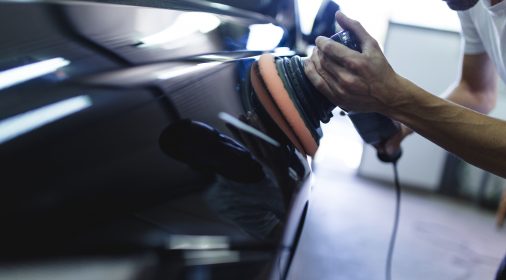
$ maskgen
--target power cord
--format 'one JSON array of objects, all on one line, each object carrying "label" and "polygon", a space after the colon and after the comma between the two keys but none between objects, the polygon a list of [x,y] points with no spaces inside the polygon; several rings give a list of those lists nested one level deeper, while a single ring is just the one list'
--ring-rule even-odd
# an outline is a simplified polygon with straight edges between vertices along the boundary
[{"label": "power cord", "polygon": [[397,161],[393,161],[394,179],[396,195],[396,203],[395,212],[394,223],[391,235],[389,246],[386,263],[386,267],[385,272],[386,270],[385,280],[391,280],[391,274],[393,254],[396,240],[399,222],[400,214],[401,190],[399,180],[398,172]]}]

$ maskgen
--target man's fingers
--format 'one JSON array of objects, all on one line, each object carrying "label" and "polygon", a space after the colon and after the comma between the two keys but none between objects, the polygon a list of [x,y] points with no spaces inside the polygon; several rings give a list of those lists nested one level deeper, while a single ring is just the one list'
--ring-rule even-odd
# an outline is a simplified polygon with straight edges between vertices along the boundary
[{"label": "man's fingers", "polygon": [[315,42],[318,49],[320,51],[332,59],[338,62],[343,63],[346,58],[353,57],[359,53],[341,44],[336,42],[329,38],[321,36],[318,36]]},{"label": "man's fingers", "polygon": [[317,89],[322,93],[331,94],[332,92],[329,86],[325,80],[319,73],[312,58],[305,61],[304,66],[305,73],[307,77],[315,87]]},{"label": "man's fingers", "polygon": [[[318,54],[318,61],[320,66],[323,70],[319,72],[327,73],[327,76],[322,75],[329,85],[331,89],[337,90],[340,94],[367,95],[369,94],[368,87],[357,73],[361,72],[361,69],[365,66],[362,58],[354,59],[345,58],[339,63],[329,58],[317,49],[316,48],[314,54]],[[330,80],[326,80],[329,76]]]},{"label": "man's fingers", "polygon": [[337,79],[324,69],[321,64],[316,48],[310,59],[306,61],[305,66],[305,71],[306,75],[311,82],[319,92],[323,94],[334,104],[340,106],[342,102],[342,98],[341,95],[343,91],[341,87],[338,83]]},{"label": "man's fingers", "polygon": [[327,72],[328,72],[335,82],[344,86],[351,86],[356,83],[356,76],[352,73],[346,68],[326,57],[320,52],[315,52],[318,56],[321,67]]},{"label": "man's fingers", "polygon": [[343,13],[341,11],[337,11],[335,16],[338,23],[343,29],[348,30],[354,33],[360,43],[363,50],[368,49],[371,42],[376,42],[365,29],[361,24],[361,23],[348,17]]}]

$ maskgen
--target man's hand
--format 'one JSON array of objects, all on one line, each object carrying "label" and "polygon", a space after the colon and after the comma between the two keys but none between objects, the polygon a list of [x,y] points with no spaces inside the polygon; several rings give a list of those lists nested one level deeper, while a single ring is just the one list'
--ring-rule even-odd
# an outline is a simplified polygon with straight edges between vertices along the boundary
[{"label": "man's hand", "polygon": [[388,112],[390,107],[402,101],[401,95],[396,91],[401,80],[389,64],[376,41],[369,35],[359,22],[350,19],[339,11],[336,15],[337,21],[344,29],[353,32],[361,44],[362,53],[350,49],[328,38],[318,37],[316,41],[317,47],[310,58],[305,62],[305,73],[314,86],[332,102],[343,109],[361,112],[368,112],[373,111],[383,113]]},{"label": "man's hand", "polygon": [[382,53],[377,43],[363,28],[358,22],[349,19],[340,13],[336,13],[336,17],[339,24],[345,29],[349,30],[355,34],[361,44],[362,53],[357,52],[327,38],[319,37],[316,42],[317,47],[310,59],[306,60],[305,67],[306,74],[310,80],[330,101],[344,109],[360,112],[375,111],[405,124],[424,137],[478,167],[506,178],[506,121],[492,118],[443,99],[430,93],[398,75],[393,70]]},{"label": "man's hand", "polygon": [[[344,29],[353,32],[361,44],[362,53],[357,52],[327,38],[319,37],[316,43],[317,47],[305,65],[305,73],[317,89],[336,105],[347,110],[365,112],[373,111],[383,113],[388,112],[390,107],[400,102],[402,96],[399,94],[400,84],[398,75],[392,69],[382,52],[376,40],[372,38],[358,22],[348,18],[339,11],[336,15],[337,21]],[[374,146],[380,154],[392,155],[399,151],[402,140],[413,131],[407,127],[401,124],[401,130],[395,135],[384,143]]]},{"label": "man's hand", "polygon": [[379,154],[393,155],[399,151],[401,143],[407,136],[413,133],[413,130],[412,130],[408,127],[402,124],[400,124],[400,128],[399,132],[394,135],[389,139],[383,143],[380,144],[375,146]]}]

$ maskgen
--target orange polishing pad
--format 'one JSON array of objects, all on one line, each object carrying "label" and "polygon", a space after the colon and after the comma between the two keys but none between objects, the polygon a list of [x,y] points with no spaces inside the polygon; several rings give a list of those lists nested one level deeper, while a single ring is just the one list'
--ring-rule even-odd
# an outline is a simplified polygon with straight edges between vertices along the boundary
[{"label": "orange polishing pad", "polygon": [[255,92],[258,99],[264,108],[271,117],[276,124],[283,132],[292,143],[300,152],[305,153],[305,152],[300,143],[294,132],[283,116],[281,112],[270,95],[265,87],[263,80],[259,76],[258,64],[256,62],[252,64],[252,69],[250,73],[250,80]]},{"label": "orange polishing pad", "polygon": [[[290,97],[288,91],[286,90],[282,80],[279,75],[277,70],[274,56],[270,54],[264,54],[259,57],[258,66],[260,76],[265,85],[266,95],[270,96],[274,102],[276,109],[280,109],[274,114],[275,109],[270,109],[263,103],[260,91],[255,90],[260,101],[277,124],[276,118],[280,117],[275,115],[280,112],[283,118],[288,125],[290,129],[295,135],[295,136],[298,141],[291,140],[293,136],[287,135],[287,136],[297,148],[301,144],[304,152],[313,157],[318,149],[318,145],[304,121],[300,113],[297,109]],[[286,127],[284,129],[280,124],[280,127],[285,133]],[[255,88],[255,81],[252,83]]]}]

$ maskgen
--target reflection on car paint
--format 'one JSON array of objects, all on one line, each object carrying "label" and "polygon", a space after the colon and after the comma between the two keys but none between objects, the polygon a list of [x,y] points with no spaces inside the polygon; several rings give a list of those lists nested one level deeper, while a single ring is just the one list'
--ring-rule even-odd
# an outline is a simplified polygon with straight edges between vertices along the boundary
[{"label": "reflection on car paint", "polygon": [[150,47],[152,46],[173,43],[184,38],[193,37],[198,32],[202,34],[208,33],[218,28],[221,23],[220,18],[215,15],[210,13],[194,12],[186,12],[178,15],[170,25],[163,30],[140,39],[140,43],[136,46],[141,47]]},{"label": "reflection on car paint", "polygon": [[218,176],[216,181],[212,184],[206,195],[207,200],[211,208],[223,218],[237,225],[246,232],[252,236],[260,240],[269,240],[276,241],[280,236],[285,215],[285,207],[280,189],[272,175],[268,174],[261,181],[253,183],[244,183],[231,180],[221,176]]},{"label": "reflection on car paint", "polygon": [[175,67],[165,71],[157,73],[157,78],[161,80],[165,80],[169,79],[183,75],[192,73],[195,74],[196,72],[204,70],[221,64],[223,62],[209,62],[205,63],[200,63],[193,66],[187,66]]},{"label": "reflection on car paint", "polygon": [[[9,69],[54,58],[61,63],[50,74],[21,79],[2,88],[0,96],[0,168],[3,172],[0,215],[4,224],[2,232],[2,256],[18,256],[21,265],[25,259],[59,264],[52,256],[86,257],[87,253],[96,255],[149,253],[151,267],[164,267],[158,272],[171,279],[198,279],[221,275],[245,279],[267,276],[272,271],[286,271],[277,251],[292,246],[292,234],[280,245],[283,234],[296,228],[296,222],[286,223],[291,214],[297,222],[302,214],[298,206],[291,208],[293,197],[303,197],[308,188],[303,184],[309,175],[309,167],[305,159],[272,129],[259,108],[248,99],[248,69],[255,56],[277,48],[278,55],[292,55],[295,44],[295,26],[289,1],[236,2],[242,5],[258,8],[256,12],[246,12],[225,5],[194,1],[113,1],[105,1],[1,2],[0,17],[8,28],[2,29],[3,43],[0,54],[0,70]],[[189,164],[164,154],[159,143],[160,136],[167,127],[184,119],[202,123],[219,132],[217,139],[233,152],[243,155],[226,163],[225,151],[211,145],[209,139],[201,137],[202,151],[195,143],[187,149],[202,161],[206,147],[215,154],[208,157],[210,165]],[[280,143],[274,146],[230,125],[217,115],[224,112]],[[269,45],[252,47],[257,26],[269,27],[274,36]],[[165,9],[134,6],[133,2],[145,5],[162,5]],[[286,21],[277,22],[278,15]]]},{"label": "reflection on car paint", "polygon": [[246,49],[251,50],[274,50],[278,46],[282,39],[284,35],[284,31],[281,27],[268,23],[270,24],[254,24],[249,26],[249,33],[246,45]]},{"label": "reflection on car paint", "polygon": [[64,100],[38,108],[0,121],[0,145],[19,136],[53,122],[92,106],[92,100],[87,96],[79,96]]},{"label": "reflection on car paint", "polygon": [[49,59],[17,67],[0,72],[0,90],[40,77],[56,71],[61,68],[66,66],[70,64],[70,61],[60,57],[57,58]]}]

